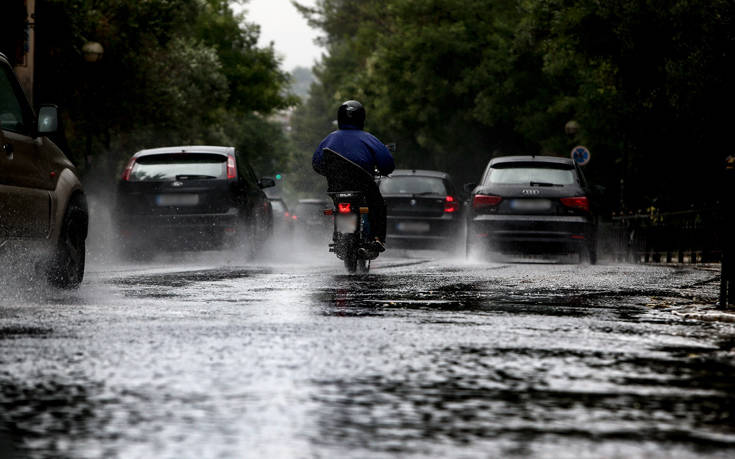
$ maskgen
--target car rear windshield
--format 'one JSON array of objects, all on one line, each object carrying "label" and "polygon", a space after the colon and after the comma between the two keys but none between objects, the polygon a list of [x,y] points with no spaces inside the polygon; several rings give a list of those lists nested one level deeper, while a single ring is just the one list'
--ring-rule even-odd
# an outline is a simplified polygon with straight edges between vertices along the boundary
[{"label": "car rear windshield", "polygon": [[226,178],[226,156],[217,154],[187,153],[178,153],[176,154],[167,154],[143,156],[137,159],[130,173],[129,181],[163,181],[197,179],[217,179]]},{"label": "car rear windshield", "polygon": [[299,203],[296,208],[294,213],[300,214],[317,213],[321,215],[324,209],[327,209],[330,205],[326,202],[314,202],[312,203]]},{"label": "car rear windshield", "polygon": [[575,176],[574,171],[571,166],[560,164],[526,163],[501,163],[492,167],[486,179],[485,184],[515,184],[522,185],[541,184],[562,186],[565,185],[570,185],[575,183]]},{"label": "car rear windshield", "polygon": [[282,213],[286,211],[286,208],[283,202],[275,200],[271,202],[272,210],[276,212]]},{"label": "car rear windshield", "polygon": [[384,179],[380,182],[380,191],[384,194],[427,194],[447,195],[447,190],[443,179],[436,177],[414,176],[397,176]]}]

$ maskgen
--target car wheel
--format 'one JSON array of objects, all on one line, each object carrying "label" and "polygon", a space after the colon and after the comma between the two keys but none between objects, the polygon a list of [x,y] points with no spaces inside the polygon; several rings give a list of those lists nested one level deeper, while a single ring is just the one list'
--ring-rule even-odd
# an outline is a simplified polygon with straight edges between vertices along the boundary
[{"label": "car wheel", "polygon": [[55,287],[68,289],[77,288],[83,280],[85,264],[85,242],[87,230],[88,216],[86,210],[78,200],[73,200],[69,205],[64,216],[57,246],[47,273],[48,282]]}]

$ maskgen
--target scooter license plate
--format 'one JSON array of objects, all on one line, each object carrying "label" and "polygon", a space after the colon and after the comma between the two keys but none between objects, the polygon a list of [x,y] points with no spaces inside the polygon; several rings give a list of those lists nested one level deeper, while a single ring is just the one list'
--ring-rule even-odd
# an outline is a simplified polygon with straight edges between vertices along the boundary
[{"label": "scooter license plate", "polygon": [[357,228],[357,215],[351,213],[349,214],[338,214],[336,217],[336,226],[337,232],[342,233],[353,233]]}]

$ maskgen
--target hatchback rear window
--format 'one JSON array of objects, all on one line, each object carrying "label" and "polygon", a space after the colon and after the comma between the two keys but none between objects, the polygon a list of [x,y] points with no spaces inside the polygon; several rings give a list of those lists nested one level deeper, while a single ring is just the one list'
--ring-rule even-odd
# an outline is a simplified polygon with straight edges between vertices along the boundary
[{"label": "hatchback rear window", "polygon": [[501,164],[496,167],[492,167],[486,179],[486,184],[503,184],[526,185],[534,184],[563,186],[564,185],[570,185],[575,183],[575,177],[574,170],[563,165],[557,165]]},{"label": "hatchback rear window", "polygon": [[302,216],[313,214],[314,215],[323,215],[323,211],[329,207],[329,203],[325,202],[313,203],[299,203],[296,208],[294,212],[296,214]]},{"label": "hatchback rear window", "polygon": [[167,154],[144,156],[137,159],[130,173],[129,181],[162,181],[196,179],[221,179],[226,178],[226,165],[227,157],[223,155],[191,153],[179,153],[175,154]]},{"label": "hatchback rear window", "polygon": [[440,178],[433,177],[413,176],[396,176],[383,179],[380,183],[380,191],[384,194],[428,194],[447,195],[447,190],[444,181]]},{"label": "hatchback rear window", "polygon": [[282,213],[286,211],[286,208],[284,203],[280,201],[276,200],[272,200],[274,201],[271,201],[272,210],[276,212]]}]

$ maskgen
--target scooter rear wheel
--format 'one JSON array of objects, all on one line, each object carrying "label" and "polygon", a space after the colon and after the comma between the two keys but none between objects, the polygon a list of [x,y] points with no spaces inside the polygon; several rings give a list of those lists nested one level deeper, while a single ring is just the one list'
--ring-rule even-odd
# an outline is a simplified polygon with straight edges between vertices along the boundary
[{"label": "scooter rear wheel", "polygon": [[358,260],[356,256],[356,254],[352,253],[346,255],[344,259],[344,263],[345,267],[349,273],[353,273],[356,272],[358,265]]},{"label": "scooter rear wheel", "polygon": [[361,273],[367,273],[369,270],[369,264],[368,260],[362,259],[358,259],[356,265],[356,272]]}]

